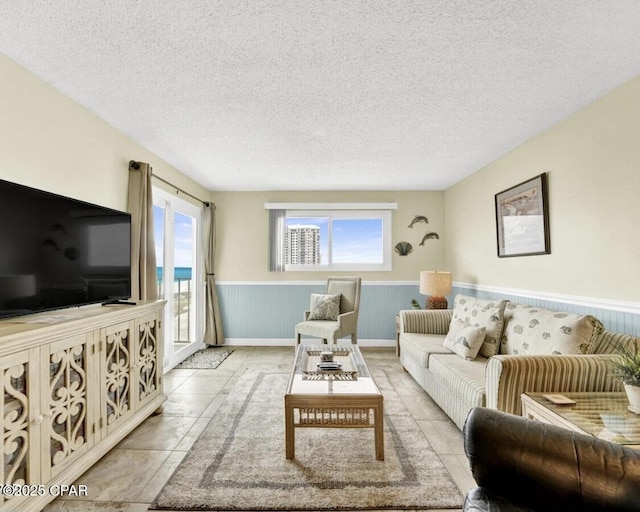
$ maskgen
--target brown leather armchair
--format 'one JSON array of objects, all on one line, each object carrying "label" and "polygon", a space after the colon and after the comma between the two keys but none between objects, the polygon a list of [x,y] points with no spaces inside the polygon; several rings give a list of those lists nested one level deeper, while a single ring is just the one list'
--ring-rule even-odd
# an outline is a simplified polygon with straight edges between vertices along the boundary
[{"label": "brown leather armchair", "polygon": [[469,413],[464,429],[465,449],[477,487],[468,492],[463,511],[474,512],[535,512],[640,511],[640,451],[554,426],[485,408],[475,408]]}]

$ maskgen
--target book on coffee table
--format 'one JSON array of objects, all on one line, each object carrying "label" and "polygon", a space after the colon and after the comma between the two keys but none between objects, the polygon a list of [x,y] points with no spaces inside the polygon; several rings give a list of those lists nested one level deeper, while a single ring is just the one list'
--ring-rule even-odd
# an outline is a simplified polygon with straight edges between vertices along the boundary
[{"label": "book on coffee table", "polygon": [[347,349],[337,349],[333,350],[333,361],[330,362],[322,361],[321,354],[326,348],[320,348],[316,350],[312,349],[307,350],[305,355],[306,359],[304,363],[303,378],[306,380],[322,380],[326,378],[337,378],[341,380],[356,380],[358,375],[357,368],[351,350]]}]

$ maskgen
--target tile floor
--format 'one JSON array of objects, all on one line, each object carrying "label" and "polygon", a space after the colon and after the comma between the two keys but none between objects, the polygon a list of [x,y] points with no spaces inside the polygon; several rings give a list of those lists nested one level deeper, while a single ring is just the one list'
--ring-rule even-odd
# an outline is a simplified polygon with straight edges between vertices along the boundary
[{"label": "tile floor", "polygon": [[[294,347],[232,347],[235,351],[215,370],[197,370],[173,369],[165,375],[164,384],[168,399],[161,414],[149,418],[75,482],[88,486],[89,496],[85,498],[58,500],[52,502],[43,510],[47,512],[62,511],[116,511],[137,512],[146,510],[221,404],[239,377],[248,368],[262,368],[289,371],[293,363]],[[402,368],[393,348],[362,348],[368,367],[384,369],[418,424],[463,493],[475,485],[464,454],[462,434],[440,409]]]}]

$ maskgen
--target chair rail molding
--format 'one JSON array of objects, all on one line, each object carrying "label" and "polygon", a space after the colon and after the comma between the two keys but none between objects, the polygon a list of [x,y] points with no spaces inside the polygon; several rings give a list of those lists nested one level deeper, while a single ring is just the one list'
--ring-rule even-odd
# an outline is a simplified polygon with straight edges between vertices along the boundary
[{"label": "chair rail molding", "polygon": [[459,289],[464,289],[477,291],[486,293],[520,297],[530,300],[535,300],[580,306],[587,308],[602,309],[618,312],[640,315],[640,303],[627,302],[614,300],[545,292],[530,290],[526,290],[474,284],[461,282],[454,282],[453,287]]}]

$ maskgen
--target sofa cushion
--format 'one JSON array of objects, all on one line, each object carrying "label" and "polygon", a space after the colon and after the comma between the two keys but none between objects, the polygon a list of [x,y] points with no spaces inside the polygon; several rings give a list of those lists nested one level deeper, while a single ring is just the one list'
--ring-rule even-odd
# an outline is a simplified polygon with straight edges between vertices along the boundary
[{"label": "sofa cushion", "polygon": [[443,345],[459,356],[465,359],[472,360],[476,357],[484,340],[486,331],[486,327],[478,327],[470,325],[460,320],[455,320],[451,322],[449,331],[445,337]]},{"label": "sofa cushion", "polygon": [[505,354],[551,355],[556,354],[586,354],[591,352],[591,347],[600,336],[604,328],[601,322],[590,315],[581,315],[565,312],[553,311],[534,306],[510,303],[505,310],[505,326],[500,351]]},{"label": "sofa cushion", "polygon": [[450,354],[453,352],[443,346],[444,335],[431,334],[402,333],[400,337],[400,344],[401,352],[409,355],[427,369],[429,366],[430,354]]},{"label": "sofa cushion", "polygon": [[488,359],[482,357],[478,357],[472,361],[463,359],[453,354],[449,355],[443,355],[433,354],[430,359],[430,370],[437,379],[445,383],[452,393],[470,407],[481,407],[485,405],[486,386],[485,381],[485,370]]},{"label": "sofa cushion", "polygon": [[508,301],[503,300],[480,299],[459,294],[455,297],[452,321],[461,320],[470,325],[487,328],[484,341],[480,349],[479,354],[488,358],[498,353],[501,338],[504,325],[504,313],[505,307]]},{"label": "sofa cushion", "polygon": [[325,320],[336,321],[338,316],[340,313],[340,306],[341,294],[319,294],[311,293],[310,309],[310,313],[307,320]]}]

